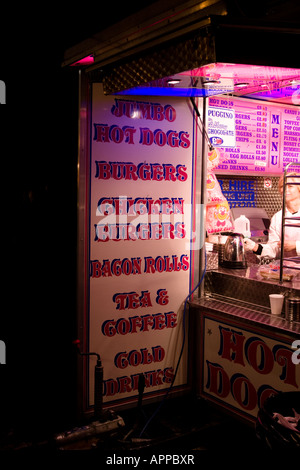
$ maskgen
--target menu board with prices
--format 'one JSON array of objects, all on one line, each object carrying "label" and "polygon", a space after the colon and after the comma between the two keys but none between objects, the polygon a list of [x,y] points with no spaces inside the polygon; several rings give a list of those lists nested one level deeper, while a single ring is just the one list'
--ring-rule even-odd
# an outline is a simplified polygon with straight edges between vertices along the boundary
[{"label": "menu board with prices", "polygon": [[[232,109],[235,113],[235,147],[219,147],[222,155],[222,160],[216,169],[216,173],[229,174],[235,173],[266,174],[278,175],[282,173],[286,165],[290,163],[300,163],[300,109],[295,106],[289,106],[246,99],[227,99],[215,97],[209,99],[209,109],[214,107],[228,109]],[[300,172],[300,166],[293,166],[292,171]]]}]

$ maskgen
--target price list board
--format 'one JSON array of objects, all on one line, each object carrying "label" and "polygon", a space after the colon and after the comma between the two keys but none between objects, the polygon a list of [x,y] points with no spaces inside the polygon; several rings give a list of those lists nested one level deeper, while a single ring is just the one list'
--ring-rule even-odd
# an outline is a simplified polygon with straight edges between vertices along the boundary
[{"label": "price list board", "polygon": [[[286,165],[290,163],[300,163],[300,107],[275,104],[271,104],[257,100],[209,98],[209,107],[221,107],[234,110],[235,114],[235,147],[219,147],[222,155],[222,160],[216,169],[216,173],[229,174],[259,174],[278,175],[282,173]],[[300,172],[300,166],[294,166],[293,171]]]}]

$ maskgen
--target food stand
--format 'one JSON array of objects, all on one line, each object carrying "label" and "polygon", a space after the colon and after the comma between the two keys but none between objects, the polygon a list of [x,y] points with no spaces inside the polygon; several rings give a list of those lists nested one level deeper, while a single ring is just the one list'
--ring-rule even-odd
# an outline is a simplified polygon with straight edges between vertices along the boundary
[{"label": "food stand", "polygon": [[[233,230],[230,209],[264,208],[269,218],[282,205],[277,190],[277,181],[287,163],[300,160],[299,62],[288,46],[292,40],[294,51],[298,36],[294,27],[236,21],[226,15],[226,2],[191,2],[182,7],[181,2],[175,2],[170,10],[153,10],[152,18],[138,16],[139,22],[122,23],[66,51],[64,66],[78,67],[80,79],[79,117],[78,190],[78,330],[82,351],[100,354],[104,370],[103,401],[105,407],[133,406],[137,399],[141,374],[145,380],[144,400],[157,400],[167,393],[183,393],[190,390],[251,421],[256,417],[259,406],[268,395],[277,391],[299,391],[300,371],[293,346],[299,337],[300,324],[271,316],[268,293],[285,292],[299,295],[300,284],[296,277],[286,282],[261,278],[257,262],[252,260],[243,270],[225,269],[217,264],[211,269],[207,264],[205,244],[206,235]],[[86,413],[93,408],[93,370],[95,358],[79,359],[79,409]],[[220,200],[214,198],[213,186],[222,188]],[[287,54],[277,55],[279,45]],[[218,162],[213,160],[218,149]]]}]

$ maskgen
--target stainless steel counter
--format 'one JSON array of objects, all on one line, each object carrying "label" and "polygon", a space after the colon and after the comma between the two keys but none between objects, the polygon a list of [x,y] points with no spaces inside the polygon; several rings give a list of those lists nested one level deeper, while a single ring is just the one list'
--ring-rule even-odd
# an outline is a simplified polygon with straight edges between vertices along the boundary
[{"label": "stainless steel counter", "polygon": [[206,272],[204,293],[202,297],[191,300],[189,304],[189,319],[190,323],[189,334],[193,383],[199,395],[236,416],[252,424],[256,422],[257,414],[265,399],[274,393],[300,390],[300,368],[295,340],[300,339],[300,323],[287,321],[283,314],[279,316],[271,314],[269,300],[269,293],[279,293],[300,295],[298,280],[281,283],[262,279],[257,275],[259,266],[250,266],[245,270],[221,268]]},{"label": "stainless steel counter", "polygon": [[207,309],[227,315],[240,318],[247,322],[256,323],[267,328],[294,335],[300,335],[300,322],[288,322],[284,317],[284,311],[280,317],[271,315],[269,299],[269,294],[274,293],[282,293],[286,295],[300,296],[300,279],[296,276],[290,281],[283,282],[282,284],[278,281],[262,279],[259,275],[259,266],[254,265],[244,269],[227,269],[219,267],[217,270],[213,270],[206,273],[204,281],[204,297],[192,300],[190,303],[191,307],[198,307]]},{"label": "stainless steel counter", "polygon": [[[280,288],[283,287],[284,289],[299,290],[298,294],[300,295],[300,271],[294,271],[294,275],[291,281],[285,281],[282,283],[279,282],[279,280],[268,280],[259,275],[260,266],[256,264],[250,265],[245,269],[229,269],[220,267],[212,271],[228,276],[233,276],[237,278],[247,279],[253,281],[258,281],[263,283],[270,284],[276,288]],[[206,277],[209,273],[208,271]]]},{"label": "stainless steel counter", "polygon": [[235,299],[229,299],[219,298],[215,295],[210,296],[208,295],[204,297],[196,299],[190,302],[190,306],[194,309],[199,307],[207,311],[214,312],[228,316],[237,319],[242,320],[247,323],[254,323],[257,325],[273,331],[275,330],[281,333],[285,333],[294,337],[300,336],[300,322],[290,322],[285,320],[284,316],[276,316],[271,314],[270,308],[266,308],[256,305],[249,304]]}]

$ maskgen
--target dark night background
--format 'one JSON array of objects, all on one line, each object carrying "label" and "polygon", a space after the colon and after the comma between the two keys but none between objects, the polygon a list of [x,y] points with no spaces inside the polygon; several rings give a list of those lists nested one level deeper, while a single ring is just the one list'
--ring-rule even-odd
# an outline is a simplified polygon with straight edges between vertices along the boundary
[{"label": "dark night background", "polygon": [[[2,301],[0,319],[0,339],[6,342],[7,365],[0,365],[0,438],[10,430],[21,436],[25,434],[38,438],[59,428],[71,426],[75,415],[76,395],[76,354],[71,343],[76,337],[76,259],[77,165],[77,112],[78,102],[77,71],[71,68],[61,69],[65,49],[72,46],[138,10],[136,2],[107,2],[58,4],[48,3],[30,7],[28,3],[1,7],[0,52],[0,79],[6,83],[6,105],[0,107],[1,209],[1,265],[2,269],[1,284]],[[267,3],[251,1],[252,9]],[[141,9],[154,1],[142,1]]]},{"label": "dark night background", "polygon": [[[6,83],[6,105],[0,107],[1,183],[2,214],[1,221],[2,271],[1,282],[2,302],[0,318],[0,339],[6,343],[6,365],[0,365],[0,438],[9,431],[34,438],[40,438],[58,428],[73,425],[76,402],[76,353],[71,342],[76,338],[76,276],[77,142],[78,70],[61,68],[65,50],[137,10],[136,4],[114,3],[114,5],[99,2],[92,5],[40,5],[30,8],[27,3],[18,8],[5,7],[5,14],[1,14],[0,53],[0,79]],[[143,2],[143,7],[152,2]]]}]

